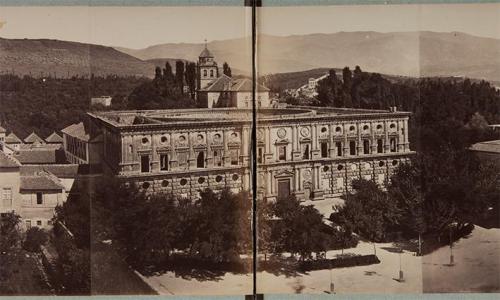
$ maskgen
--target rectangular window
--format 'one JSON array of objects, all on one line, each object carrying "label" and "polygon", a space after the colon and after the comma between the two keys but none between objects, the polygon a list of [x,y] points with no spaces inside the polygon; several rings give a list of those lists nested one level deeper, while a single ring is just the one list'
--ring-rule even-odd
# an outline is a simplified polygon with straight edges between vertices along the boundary
[{"label": "rectangular window", "polygon": [[32,228],[31,227],[31,220],[26,220],[25,222],[27,230],[28,229]]},{"label": "rectangular window", "polygon": [[160,170],[163,171],[168,171],[169,169],[169,159],[168,154],[161,154],[160,157]]},{"label": "rectangular window", "polygon": [[141,155],[141,172],[144,173],[150,172],[150,166],[149,159],[149,155]]},{"label": "rectangular window", "polygon": [[390,138],[390,150],[391,152],[395,152],[397,151],[396,138]]},{"label": "rectangular window", "polygon": [[281,161],[286,161],[286,146],[279,146],[278,149],[278,160]]},{"label": "rectangular window", "polygon": [[304,144],[302,145],[303,147],[303,154],[302,159],[306,160],[309,159],[310,156],[309,155],[310,150],[309,149],[309,144]]},{"label": "rectangular window", "polygon": [[238,165],[239,161],[238,156],[238,150],[232,149],[234,150],[230,150],[230,159],[231,165]]},{"label": "rectangular window", "polygon": [[323,158],[327,158],[328,156],[328,143],[326,142],[322,142],[320,143],[321,151],[321,157]]},{"label": "rectangular window", "polygon": [[37,220],[36,222],[37,226],[42,226],[42,221],[41,220]]},{"label": "rectangular window", "polygon": [[366,154],[370,154],[370,144],[369,140],[363,140],[363,153]]},{"label": "rectangular window", "polygon": [[214,166],[222,166],[222,152],[217,150],[213,151]]},{"label": "rectangular window", "polygon": [[38,192],[37,191],[36,196],[37,205],[39,205],[43,204],[43,194],[42,192]]},{"label": "rectangular window", "polygon": [[179,152],[177,155],[178,162],[178,166],[182,169],[186,167],[187,165],[187,159],[188,155],[187,152],[183,151],[185,152]]},{"label": "rectangular window", "polygon": [[263,158],[264,148],[262,147],[258,147],[257,150],[257,162],[259,163],[263,163]]},{"label": "rectangular window", "polygon": [[382,139],[378,139],[377,142],[377,153],[383,153],[383,141]]},{"label": "rectangular window", "polygon": [[356,156],[356,142],[354,141],[350,141],[349,144],[350,155],[354,156],[355,154]]},{"label": "rectangular window", "polygon": [[10,188],[3,188],[2,195],[2,199],[3,207],[6,208],[11,208],[12,206],[12,189]]},{"label": "rectangular window", "polygon": [[198,151],[197,158],[197,168],[205,168],[205,153],[204,151],[200,151],[199,153]]},{"label": "rectangular window", "polygon": [[336,142],[336,148],[337,156],[340,157],[341,157],[343,153],[342,144],[341,142]]}]

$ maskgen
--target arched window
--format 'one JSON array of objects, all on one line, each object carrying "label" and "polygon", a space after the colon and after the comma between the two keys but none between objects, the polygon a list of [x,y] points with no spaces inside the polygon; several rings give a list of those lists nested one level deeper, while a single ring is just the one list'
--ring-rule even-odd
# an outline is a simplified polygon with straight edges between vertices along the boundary
[{"label": "arched window", "polygon": [[210,77],[214,77],[214,70],[210,70]]},{"label": "arched window", "polygon": [[203,76],[206,77],[207,75],[207,70],[203,70]]}]

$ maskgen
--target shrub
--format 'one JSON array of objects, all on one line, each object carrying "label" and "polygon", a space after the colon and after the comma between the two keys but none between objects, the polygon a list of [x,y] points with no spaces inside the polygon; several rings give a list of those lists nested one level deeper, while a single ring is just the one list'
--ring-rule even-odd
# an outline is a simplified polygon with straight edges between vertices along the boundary
[{"label": "shrub", "polygon": [[23,244],[23,248],[28,251],[33,252],[40,252],[41,250],[41,246],[45,244],[48,240],[48,235],[44,230],[37,227],[33,227],[28,230],[26,234],[26,238]]}]

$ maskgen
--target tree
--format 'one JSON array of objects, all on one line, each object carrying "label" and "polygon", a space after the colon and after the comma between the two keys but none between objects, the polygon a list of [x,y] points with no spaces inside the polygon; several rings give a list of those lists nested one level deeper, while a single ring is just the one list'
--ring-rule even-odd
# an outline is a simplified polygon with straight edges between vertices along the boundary
[{"label": "tree", "polygon": [[401,213],[398,223],[404,233],[411,237],[416,234],[418,235],[419,243],[418,251],[419,255],[422,253],[422,249],[421,245],[422,241],[422,235],[427,231],[425,216],[425,195],[426,191],[424,189],[425,185],[422,184],[422,173],[419,164],[412,165],[408,164],[404,164],[399,166],[394,174],[388,187],[388,192],[390,199],[396,203]]},{"label": "tree", "polygon": [[223,74],[224,74],[229,77],[232,77],[232,72],[230,67],[227,62],[224,62],[223,67]]},{"label": "tree", "polygon": [[231,193],[228,189],[224,189],[219,195],[215,194],[212,190],[207,189],[200,193],[200,198],[197,203],[199,210],[199,214],[196,219],[197,225],[195,247],[202,258],[217,262],[239,260],[239,253],[244,252],[248,252],[251,248],[251,202],[248,193],[244,192],[237,194]]},{"label": "tree", "polygon": [[155,69],[155,80],[161,80],[162,78],[162,72],[161,68],[157,66]]},{"label": "tree", "polygon": [[41,250],[41,246],[45,245],[48,240],[48,236],[46,232],[44,230],[37,227],[32,227],[26,232],[26,236],[25,240],[23,244],[23,248],[28,251],[33,252],[40,252]]},{"label": "tree", "polygon": [[196,64],[193,62],[186,64],[186,70],[185,75],[186,83],[188,86],[191,98],[193,99],[195,98],[196,86]]},{"label": "tree", "polygon": [[[393,226],[397,224],[399,217],[399,210],[396,205],[380,187],[373,181],[368,181],[363,179],[353,180],[352,185],[355,192],[348,194],[344,205],[338,205],[334,207],[338,215],[333,217],[333,221],[342,219],[342,223],[352,226],[353,231],[365,238],[373,242],[381,242],[386,240],[386,235]],[[374,251],[376,255],[375,243],[374,245]]]},{"label": "tree", "polygon": [[326,251],[330,238],[326,232],[328,227],[323,222],[323,217],[312,205],[303,207],[293,194],[292,195],[287,198],[278,199],[271,207],[272,213],[276,219],[272,221],[270,242],[273,243],[268,246],[277,254],[287,251],[293,254],[300,254],[300,260],[311,259],[313,252],[317,254]]},{"label": "tree", "polygon": [[170,81],[173,80],[174,77],[171,65],[170,64],[167,60],[165,63],[165,68],[163,70],[163,76],[166,80]]},{"label": "tree", "polygon": [[11,249],[17,245],[20,240],[20,233],[18,227],[21,219],[19,215],[18,215],[13,212],[8,212],[0,215],[0,252],[7,252]]},{"label": "tree", "polygon": [[185,70],[185,66],[183,61],[181,60],[177,60],[176,63],[176,68],[175,79],[176,85],[180,91],[181,95],[183,92],[184,82],[185,74],[184,76]]}]

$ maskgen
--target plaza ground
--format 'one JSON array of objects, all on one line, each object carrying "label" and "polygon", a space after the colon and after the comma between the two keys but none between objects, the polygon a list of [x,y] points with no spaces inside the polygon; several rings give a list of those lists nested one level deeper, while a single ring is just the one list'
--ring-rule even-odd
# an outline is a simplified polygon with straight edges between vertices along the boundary
[{"label": "plaza ground", "polygon": [[[455,264],[449,267],[449,257],[450,251],[448,246],[441,247],[430,254],[422,257],[415,256],[413,252],[405,251],[399,255],[399,249],[391,243],[376,243],[376,249],[380,264],[327,270],[312,271],[306,273],[284,274],[264,272],[257,272],[257,293],[304,293],[313,294],[330,292],[330,280],[334,283],[336,293],[342,294],[351,293],[374,293],[379,294],[449,292],[500,292],[500,228],[487,229],[476,226],[470,235],[459,240],[454,245],[453,251]],[[161,295],[231,295],[252,293],[252,275],[226,273],[213,280],[207,280],[178,276],[171,272],[142,278]],[[373,244],[361,241],[356,248],[344,250],[344,254],[373,254]],[[340,254],[340,250],[327,252],[327,258],[333,258]],[[404,282],[399,281],[399,264],[401,254],[401,266],[404,276]]]},{"label": "plaza ground", "polygon": [[423,289],[425,293],[460,292],[500,292],[500,228],[485,229],[476,225],[469,236],[462,238],[454,243],[452,251],[454,259],[454,264],[450,266],[450,246],[440,248],[430,254],[423,257],[422,262],[423,273],[426,275],[423,278]]}]

